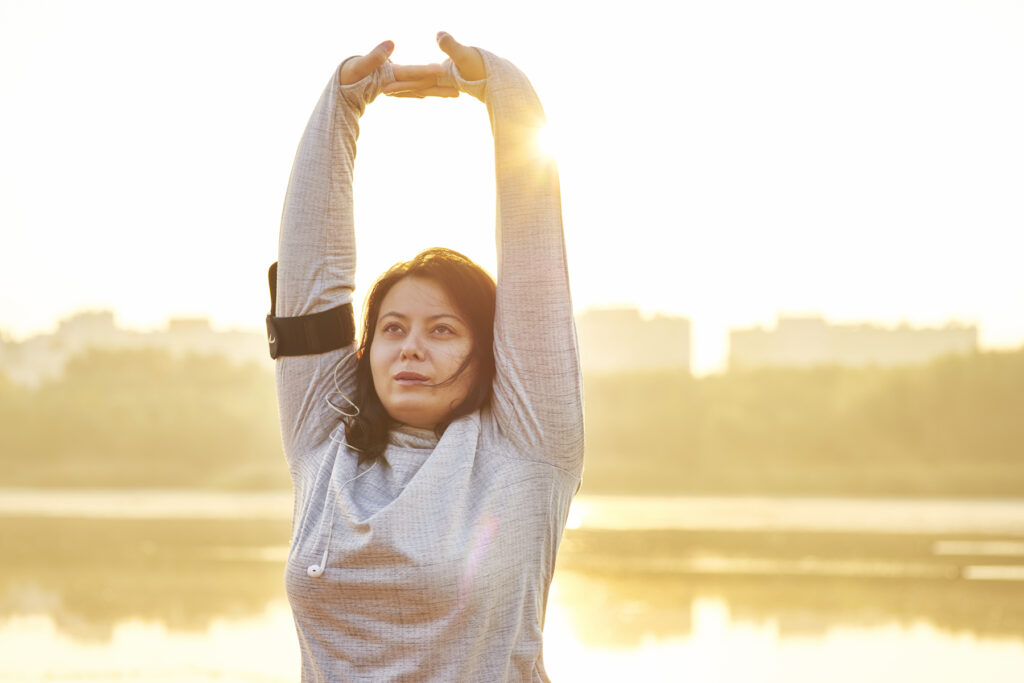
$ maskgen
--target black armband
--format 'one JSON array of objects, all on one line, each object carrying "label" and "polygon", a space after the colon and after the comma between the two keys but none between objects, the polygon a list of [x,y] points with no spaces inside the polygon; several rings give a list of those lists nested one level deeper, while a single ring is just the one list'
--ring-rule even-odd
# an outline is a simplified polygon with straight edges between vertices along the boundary
[{"label": "black armband", "polygon": [[354,318],[352,304],[347,303],[326,311],[296,317],[279,317],[275,315],[276,307],[277,262],[270,266],[268,275],[271,297],[271,310],[266,320],[270,358],[275,359],[282,356],[297,356],[318,354],[342,348],[352,343],[355,337]]}]

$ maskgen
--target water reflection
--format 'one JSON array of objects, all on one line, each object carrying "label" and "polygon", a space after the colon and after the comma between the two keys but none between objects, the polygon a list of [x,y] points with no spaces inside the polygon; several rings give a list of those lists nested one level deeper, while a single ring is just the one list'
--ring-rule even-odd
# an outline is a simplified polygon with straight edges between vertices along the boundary
[{"label": "water reflection", "polygon": [[283,521],[144,520],[102,519],[0,518],[0,617],[43,614],[52,616],[59,630],[82,640],[109,640],[117,623],[129,619],[159,622],[174,630],[204,630],[215,618],[248,616],[262,611],[274,599],[283,598],[281,559],[264,549],[287,545],[291,526]]},{"label": "water reflection", "polygon": [[[645,638],[689,634],[690,626],[678,610],[708,596],[726,601],[733,615],[753,623],[775,622],[783,634],[819,635],[834,625],[869,627],[892,623],[907,625],[924,621],[951,632],[970,632],[985,636],[1024,639],[1024,593],[1019,582],[974,581],[969,572],[980,563],[1015,571],[1023,558],[1012,556],[938,555],[934,551],[937,544],[954,542],[935,537],[899,534],[835,534],[792,532],[696,532],[674,531],[589,532],[578,530],[566,534],[559,568],[588,576],[592,584],[568,601],[575,606],[573,623],[588,639],[608,647],[624,642],[636,645]],[[599,624],[602,612],[613,614],[613,626]]]},{"label": "water reflection", "polygon": [[688,621],[692,629],[689,637],[648,638],[632,649],[592,648],[573,638],[572,631],[555,622],[546,627],[546,649],[555,653],[548,664],[553,680],[580,681],[616,681],[640,679],[646,682],[729,683],[767,682],[784,683],[842,683],[927,681],[931,683],[959,683],[978,680],[988,683],[1018,682],[1024,672],[1024,649],[1018,641],[983,640],[967,634],[949,634],[920,621],[907,626],[890,624],[869,628],[834,625],[823,632],[810,635],[784,633],[774,621],[750,622],[732,613],[729,603],[715,598],[700,598],[691,605]]},{"label": "water reflection", "polygon": [[222,617],[214,619],[201,631],[172,629],[159,622],[131,619],[119,622],[103,641],[83,641],[58,630],[53,619],[43,615],[15,617],[0,624],[0,680],[27,683],[33,681],[107,681],[205,683],[221,682],[282,683],[294,681],[298,678],[299,655],[290,612],[285,602],[269,604],[261,613],[244,617]]},{"label": "water reflection", "polygon": [[[602,530],[579,528],[567,531],[550,600],[544,657],[555,680],[622,680],[626,675],[650,680],[727,681],[819,681],[830,667],[829,680],[852,680],[851,671],[881,682],[924,678],[922,663],[899,665],[911,653],[932,649],[930,680],[1020,680],[1024,675],[1024,546],[1019,535],[947,533],[873,533],[778,530],[713,531],[696,529]],[[288,521],[277,513],[262,518],[170,519],[0,517],[0,680],[294,680],[298,667],[294,634],[283,591],[282,574],[290,530]],[[893,659],[890,673],[876,674],[871,661]]]}]

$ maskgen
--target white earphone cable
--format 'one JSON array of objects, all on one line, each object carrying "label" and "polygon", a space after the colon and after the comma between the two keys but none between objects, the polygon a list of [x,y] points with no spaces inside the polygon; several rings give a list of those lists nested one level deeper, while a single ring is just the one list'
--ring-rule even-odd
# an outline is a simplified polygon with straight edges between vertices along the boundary
[{"label": "white earphone cable", "polygon": [[[335,366],[332,373],[334,391],[325,396],[324,400],[331,409],[340,415],[342,419],[341,424],[332,431],[329,437],[333,442],[343,445],[349,449],[358,452],[362,451],[343,440],[334,438],[339,429],[344,429],[347,425],[349,420],[358,416],[360,412],[358,407],[340,388],[338,378],[338,371],[359,349],[355,349],[340,360]],[[307,569],[307,575],[313,579],[322,576],[326,567],[336,519],[336,512],[327,505],[329,500],[325,499],[323,514],[327,515],[330,509],[331,521],[325,549],[319,564],[310,565]],[[376,459],[369,467],[351,478],[335,491],[329,482],[328,499],[332,492],[336,504],[342,490],[347,486],[370,471],[377,463]],[[330,399],[335,396],[340,396],[352,409],[351,413],[335,405]],[[323,517],[320,526],[322,530]],[[329,481],[333,483],[333,478]]]},{"label": "white earphone cable", "polygon": [[[355,349],[338,361],[332,372],[334,391],[324,397],[325,402],[329,408],[340,415],[343,423],[333,430],[329,436],[330,440],[362,454],[362,450],[349,444],[344,439],[338,440],[335,436],[339,428],[343,430],[347,427],[349,420],[358,417],[360,413],[359,407],[340,389],[338,378],[338,371],[347,360],[357,353],[359,349]],[[331,402],[333,396],[340,396],[353,410],[349,412]]]},{"label": "white earphone cable", "polygon": [[[326,567],[336,519],[336,514],[332,507],[330,510],[331,520],[328,537],[323,555],[319,564],[310,565],[307,569],[307,575],[313,578],[321,577]],[[336,504],[342,490],[351,483],[368,473],[377,465],[376,459],[372,464],[360,473],[347,480],[337,491],[334,496]],[[329,509],[325,500],[324,515],[328,514]],[[328,493],[332,493],[332,487],[329,486]]]}]

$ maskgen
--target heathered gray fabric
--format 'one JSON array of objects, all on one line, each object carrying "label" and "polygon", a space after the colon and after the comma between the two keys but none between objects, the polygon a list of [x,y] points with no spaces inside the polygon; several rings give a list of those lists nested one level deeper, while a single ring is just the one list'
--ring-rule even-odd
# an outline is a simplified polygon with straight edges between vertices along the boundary
[{"label": "heathered gray fabric", "polygon": [[[540,103],[526,77],[510,63],[482,50],[488,75],[486,81],[464,82],[449,61],[448,76],[459,88],[486,103],[495,139],[497,194],[498,294],[494,350],[497,370],[491,406],[452,423],[438,441],[431,432],[405,427],[392,430],[384,464],[357,467],[357,456],[342,443],[345,434],[338,415],[326,402],[351,410],[336,390],[353,397],[355,359],[349,348],[321,355],[277,359],[277,383],[284,447],[295,490],[294,525],[285,582],[300,641],[303,681],[545,681],[541,631],[549,585],[570,502],[579,485],[584,453],[581,384],[562,233],[558,177],[553,162],[536,154],[532,135],[544,120]],[[279,250],[277,315],[294,316],[325,310],[351,299],[355,261],[351,185],[359,116],[394,76],[388,63],[357,84],[339,87],[335,73],[318,103],[299,146],[285,202]],[[326,570],[318,579],[308,576],[307,567],[319,563],[327,550]]]}]

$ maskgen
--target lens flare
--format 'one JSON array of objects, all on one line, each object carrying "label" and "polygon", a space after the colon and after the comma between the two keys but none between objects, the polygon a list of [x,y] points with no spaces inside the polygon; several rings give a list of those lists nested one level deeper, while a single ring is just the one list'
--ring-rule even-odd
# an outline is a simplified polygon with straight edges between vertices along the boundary
[{"label": "lens flare", "polygon": [[541,153],[548,157],[557,158],[558,153],[556,136],[550,123],[547,123],[537,131],[535,140],[537,148]]}]

